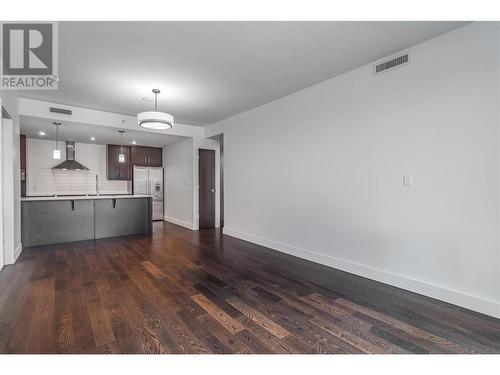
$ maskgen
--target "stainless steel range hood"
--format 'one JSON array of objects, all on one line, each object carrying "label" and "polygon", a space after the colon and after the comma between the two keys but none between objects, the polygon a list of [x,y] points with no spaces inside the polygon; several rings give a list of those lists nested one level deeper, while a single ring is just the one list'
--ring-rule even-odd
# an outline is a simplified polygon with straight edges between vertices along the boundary
[{"label": "stainless steel range hood", "polygon": [[68,170],[76,170],[74,171],[83,170],[88,170],[90,169],[86,167],[79,163],[75,160],[75,143],[72,141],[66,141],[66,161],[63,162],[59,164],[52,168],[53,169]]}]

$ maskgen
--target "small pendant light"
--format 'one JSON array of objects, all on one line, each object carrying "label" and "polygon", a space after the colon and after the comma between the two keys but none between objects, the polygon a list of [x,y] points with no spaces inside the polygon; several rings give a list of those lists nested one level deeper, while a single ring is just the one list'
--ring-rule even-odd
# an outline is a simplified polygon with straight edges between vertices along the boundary
[{"label": "small pendant light", "polygon": [[59,134],[58,129],[61,124],[61,123],[56,121],[52,123],[56,126],[56,143],[55,148],[53,151],[53,159],[56,160],[60,160],[61,158],[61,152],[58,146],[59,138]]},{"label": "small pendant light", "polygon": [[125,163],[125,155],[123,151],[123,133],[125,133],[125,130],[119,130],[120,136],[120,152],[118,156],[118,162],[121,163]]}]

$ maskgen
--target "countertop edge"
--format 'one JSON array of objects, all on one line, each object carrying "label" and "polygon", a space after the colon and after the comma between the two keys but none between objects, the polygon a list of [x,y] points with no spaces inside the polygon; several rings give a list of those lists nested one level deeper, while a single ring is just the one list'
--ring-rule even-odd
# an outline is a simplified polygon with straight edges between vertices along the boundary
[{"label": "countertop edge", "polygon": [[153,197],[150,195],[107,195],[103,196],[69,196],[47,197],[22,197],[20,202],[39,201],[45,201],[78,200],[91,200],[114,199],[120,199],[149,198]]}]

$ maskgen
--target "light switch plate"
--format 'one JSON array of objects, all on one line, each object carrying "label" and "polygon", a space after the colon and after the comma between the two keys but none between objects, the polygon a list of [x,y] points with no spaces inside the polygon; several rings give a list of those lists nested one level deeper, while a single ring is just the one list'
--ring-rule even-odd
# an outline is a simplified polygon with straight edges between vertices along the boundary
[{"label": "light switch plate", "polygon": [[412,186],[413,184],[413,176],[409,175],[404,175],[403,178],[403,186]]}]

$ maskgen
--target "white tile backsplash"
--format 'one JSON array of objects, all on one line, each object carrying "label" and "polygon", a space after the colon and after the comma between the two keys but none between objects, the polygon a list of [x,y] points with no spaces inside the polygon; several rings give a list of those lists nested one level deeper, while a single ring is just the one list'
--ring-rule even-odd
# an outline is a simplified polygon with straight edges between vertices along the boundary
[{"label": "white tile backsplash", "polygon": [[28,138],[27,143],[27,195],[79,194],[96,194],[95,179],[96,173],[99,177],[99,188],[101,194],[123,194],[132,193],[132,184],[128,181],[122,181],[106,180],[106,145],[76,143],[76,161],[87,167],[89,171],[71,171],[53,170],[52,167],[66,160],[65,142],[60,142],[59,147],[61,151],[61,160],[53,160],[52,151],[55,145],[55,141],[50,141]]}]

